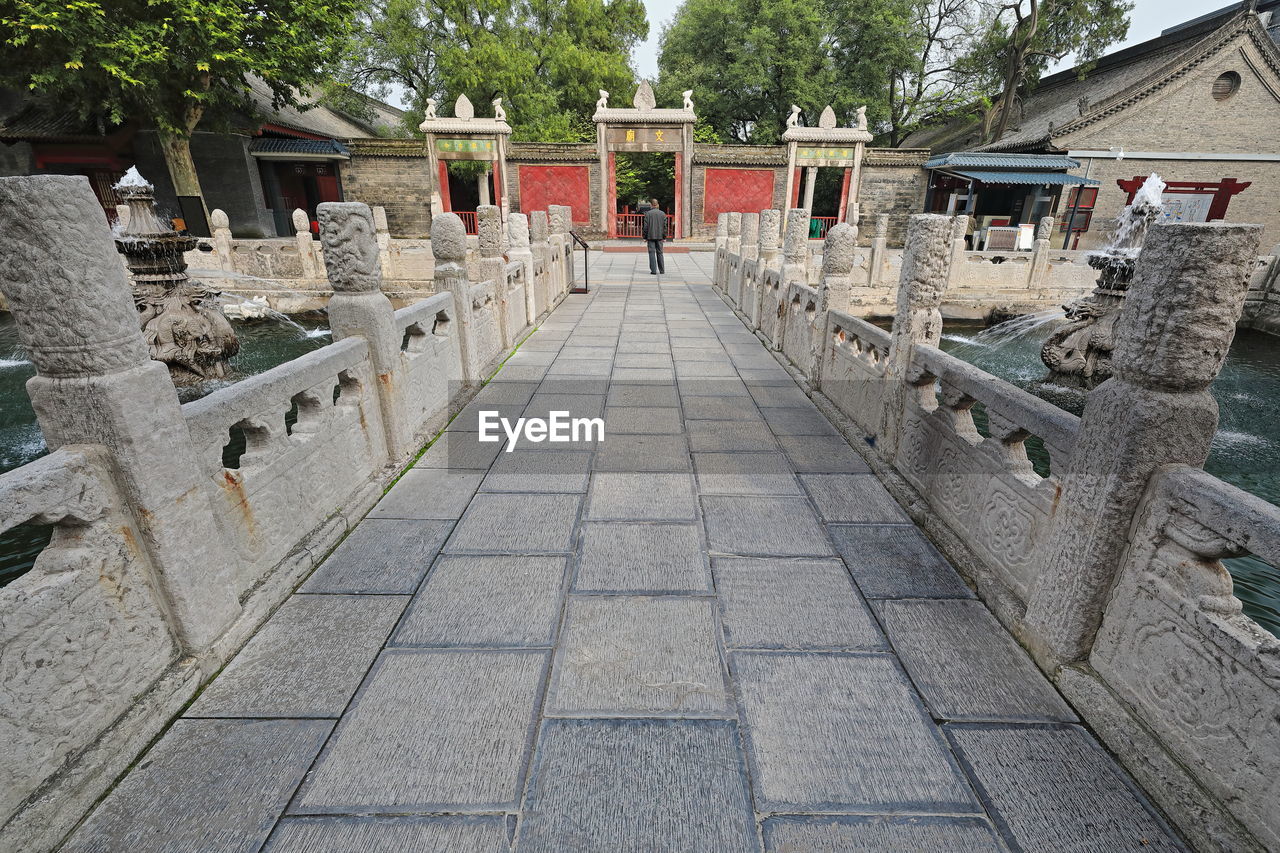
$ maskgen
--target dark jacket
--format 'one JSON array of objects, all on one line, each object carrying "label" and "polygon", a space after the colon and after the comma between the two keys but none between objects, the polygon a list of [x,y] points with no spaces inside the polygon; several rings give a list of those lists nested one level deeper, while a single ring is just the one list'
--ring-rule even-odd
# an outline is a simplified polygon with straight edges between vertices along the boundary
[{"label": "dark jacket", "polygon": [[643,228],[643,237],[648,240],[662,240],[666,239],[667,223],[667,214],[660,209],[654,208],[644,213]]}]

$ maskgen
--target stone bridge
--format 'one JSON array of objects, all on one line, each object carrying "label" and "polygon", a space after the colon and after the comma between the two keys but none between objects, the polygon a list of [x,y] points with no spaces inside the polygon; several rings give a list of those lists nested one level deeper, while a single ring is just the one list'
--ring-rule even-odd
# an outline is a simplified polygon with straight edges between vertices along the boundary
[{"label": "stone bridge", "polygon": [[[1242,307],[1258,234],[1247,226],[1165,226],[1154,229],[1125,310],[1116,379],[1096,390],[1080,420],[938,351],[941,304],[953,254],[953,222],[937,215],[912,219],[892,334],[850,316],[853,227],[833,227],[812,276],[803,210],[724,216],[716,252],[671,256],[666,276],[649,276],[638,255],[600,254],[591,263],[592,294],[567,295],[574,278],[563,208],[502,222],[496,207],[481,210],[479,274],[469,278],[461,222],[446,214],[433,223],[436,295],[396,311],[381,291],[375,224],[363,204],[326,205],[320,211],[335,344],[180,407],[163,367],[146,360],[127,286],[86,182],[63,178],[0,179],[1,284],[39,373],[28,387],[53,454],[0,477],[0,531],[36,519],[56,530],[33,570],[0,592],[2,846],[17,850],[405,851],[704,851],[1269,849],[1278,845],[1280,643],[1241,614],[1220,558],[1248,553],[1280,560],[1280,511],[1200,471],[1217,420],[1207,393]],[[507,418],[602,417],[605,435],[566,443],[481,441],[483,411]],[[1024,445],[1034,437],[1049,451],[1050,469],[1031,465]],[[223,451],[237,429],[248,447],[237,459]]]}]

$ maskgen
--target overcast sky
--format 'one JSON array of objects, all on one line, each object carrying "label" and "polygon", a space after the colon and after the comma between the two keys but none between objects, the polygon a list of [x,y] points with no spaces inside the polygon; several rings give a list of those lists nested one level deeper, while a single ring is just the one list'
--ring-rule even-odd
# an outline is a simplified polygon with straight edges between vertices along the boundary
[{"label": "overcast sky", "polygon": [[[1111,46],[1110,51],[1156,37],[1164,29],[1229,5],[1225,0],[1137,0],[1131,18],[1128,38],[1123,44]],[[644,0],[650,27],[648,40],[636,48],[633,58],[636,69],[641,77],[656,79],[659,38],[663,28],[671,19],[683,0]],[[1072,63],[1067,61],[1061,67],[1070,67]],[[622,101],[630,101],[629,96],[623,95]]]}]

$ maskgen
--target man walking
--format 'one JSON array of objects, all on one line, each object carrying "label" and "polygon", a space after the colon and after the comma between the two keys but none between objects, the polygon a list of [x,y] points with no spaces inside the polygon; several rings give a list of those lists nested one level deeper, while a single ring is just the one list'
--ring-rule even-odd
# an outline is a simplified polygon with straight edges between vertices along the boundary
[{"label": "man walking", "polygon": [[663,249],[663,242],[666,238],[667,224],[667,216],[662,210],[657,199],[651,199],[649,203],[652,207],[644,214],[643,223],[643,235],[647,242],[650,270],[651,275],[656,275],[665,272]]}]

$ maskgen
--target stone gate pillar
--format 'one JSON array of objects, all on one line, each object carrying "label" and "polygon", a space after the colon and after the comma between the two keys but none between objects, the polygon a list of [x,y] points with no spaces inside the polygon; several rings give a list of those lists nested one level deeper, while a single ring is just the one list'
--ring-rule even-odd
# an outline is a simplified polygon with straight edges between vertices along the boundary
[{"label": "stone gate pillar", "polygon": [[1112,377],[1089,394],[1075,445],[1062,477],[1061,494],[1050,533],[1037,551],[1038,572],[1021,629],[1021,636],[1041,665],[1049,669],[1083,659],[1088,653],[1118,572],[1136,514],[1153,473],[1164,464],[1204,465],[1218,421],[1218,406],[1208,389],[1225,361],[1244,302],[1249,273],[1256,262],[1260,225],[1165,223],[1149,230],[1116,326]]},{"label": "stone gate pillar", "polygon": [[466,253],[467,249],[465,228],[460,217],[453,213],[443,213],[434,217],[431,226],[431,244],[435,260],[434,279],[437,292],[447,291],[453,293],[459,330],[463,382],[469,384],[480,382],[481,365],[477,364],[473,346],[470,282],[466,269]]},{"label": "stone gate pillar", "polygon": [[87,178],[76,176],[0,177],[0,231],[5,241],[5,263],[0,264],[0,287],[14,316],[20,338],[38,371],[26,386],[49,450],[69,444],[103,444],[112,454],[115,479],[132,512],[155,574],[153,579],[179,643],[189,655],[206,650],[241,613],[236,594],[237,555],[220,532],[205,480],[167,366],[149,358],[127,275]]},{"label": "stone gate pillar", "polygon": [[382,268],[373,215],[368,205],[356,202],[328,202],[319,204],[317,212],[326,273],[334,292],[327,307],[335,342],[356,335],[368,341],[371,359],[377,378],[377,390],[389,456],[399,459],[413,451],[413,430],[406,425],[401,402],[405,391],[398,387],[402,335],[397,332],[393,306],[382,290]]},{"label": "stone gate pillar", "polygon": [[892,460],[900,444],[906,398],[909,391],[909,367],[913,348],[917,344],[936,346],[940,343],[942,330],[941,303],[948,282],[953,224],[952,218],[942,214],[918,214],[910,217],[902,262],[891,341],[885,366],[883,417],[877,446],[884,458]]}]

